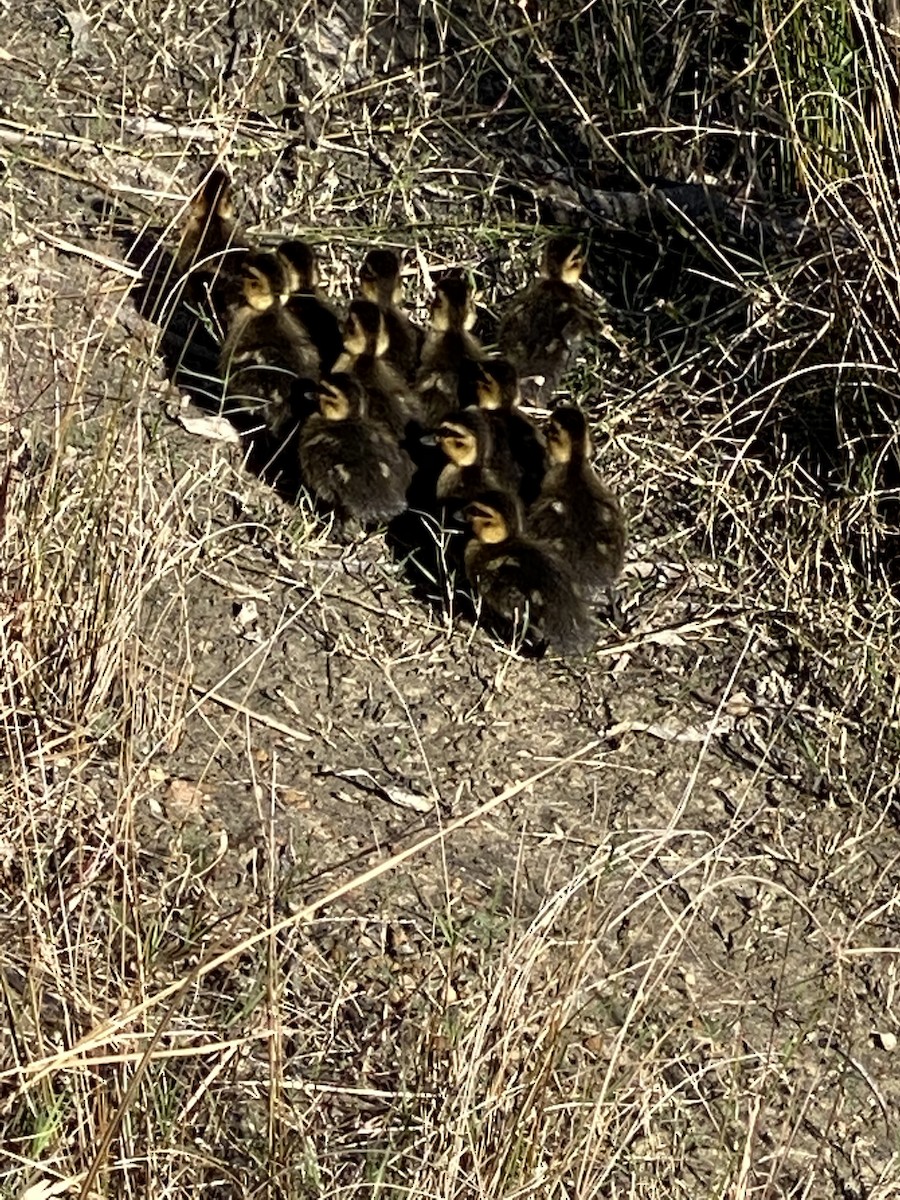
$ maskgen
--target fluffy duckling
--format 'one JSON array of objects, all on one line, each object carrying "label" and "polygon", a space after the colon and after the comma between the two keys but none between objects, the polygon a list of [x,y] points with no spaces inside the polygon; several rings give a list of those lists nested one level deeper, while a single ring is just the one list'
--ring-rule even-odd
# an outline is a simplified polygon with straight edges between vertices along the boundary
[{"label": "fluffy duckling", "polygon": [[591,442],[585,414],[575,407],[559,407],[552,413],[547,434],[549,465],[538,499],[529,511],[526,527],[529,535],[547,542],[564,559],[577,583],[588,595],[605,589],[614,603],[613,586],[623,566],[626,538],[626,523],[619,501],[601,481],[590,464]]},{"label": "fluffy duckling", "polygon": [[523,534],[520,502],[516,498],[501,492],[489,492],[468,504],[462,513],[473,532],[464,553],[466,575],[472,587],[490,611],[509,623],[538,649],[547,646],[563,654],[586,652],[595,640],[593,624],[585,604],[563,562],[549,546]]},{"label": "fluffy duckling", "polygon": [[231,179],[223,169],[216,168],[207,175],[191,201],[175,262],[179,276],[188,275],[188,295],[197,303],[210,302],[220,317],[230,300],[231,284],[248,250],[242,245],[235,221]]},{"label": "fluffy duckling", "polygon": [[384,358],[410,383],[415,379],[424,334],[400,307],[403,300],[400,259],[395,252],[385,249],[372,249],[367,254],[360,269],[359,286],[363,298],[378,305],[384,317],[388,338],[388,347]]},{"label": "fluffy duckling", "polygon": [[469,408],[446,416],[435,433],[434,438],[447,460],[438,477],[435,490],[437,498],[442,501],[469,501],[485,491],[498,490],[516,491],[521,476],[505,444],[497,445],[493,436],[489,415],[478,408]]},{"label": "fluffy duckling", "polygon": [[289,296],[286,305],[287,310],[307,331],[318,352],[323,373],[330,373],[343,349],[343,339],[340,322],[336,312],[319,291],[319,268],[315,250],[308,244],[299,240],[288,240],[279,245],[276,253],[285,271]]},{"label": "fluffy duckling", "polygon": [[273,254],[253,253],[245,257],[238,283],[238,296],[228,312],[228,332],[220,352],[219,369],[226,381],[226,395],[244,408],[263,408],[266,423],[275,432],[295,409],[299,381],[313,382],[319,379],[319,356],[306,331],[286,310],[287,282],[281,263]]},{"label": "fluffy duckling", "polygon": [[511,363],[504,359],[491,359],[481,364],[481,372],[475,384],[478,407],[488,415],[495,444],[507,446],[509,454],[518,471],[517,485],[519,494],[526,505],[532,503],[539,493],[546,466],[546,456],[543,441],[536,427],[518,408],[520,393],[517,372]]},{"label": "fluffy duckling", "polygon": [[321,501],[333,508],[341,524],[355,519],[364,524],[386,521],[402,513],[406,507],[406,495],[414,470],[412,461],[387,428],[371,416],[367,392],[361,383],[351,375],[337,374],[321,384],[319,392],[319,412],[310,417],[301,430],[299,442],[299,461],[304,480]]},{"label": "fluffy duckling", "polygon": [[368,394],[368,406],[372,417],[387,426],[397,439],[402,440],[408,434],[410,425],[418,420],[418,409],[402,377],[385,359],[389,344],[389,336],[383,313],[375,303],[357,299],[351,304],[344,332],[343,351],[335,367],[336,373],[353,375],[364,387]]},{"label": "fluffy duckling", "polygon": [[417,387],[427,423],[435,425],[447,414],[474,402],[474,387],[480,364],[486,356],[480,344],[471,332],[476,320],[476,313],[473,289],[464,277],[452,275],[437,281],[431,308],[430,327],[423,346]]},{"label": "fluffy duckling", "polygon": [[509,301],[499,326],[498,342],[501,353],[513,363],[519,372],[523,394],[528,400],[546,402],[568,366],[574,348],[595,322],[588,299],[579,286],[585,260],[580,242],[575,236],[551,237],[544,250],[540,278],[517,294]]}]

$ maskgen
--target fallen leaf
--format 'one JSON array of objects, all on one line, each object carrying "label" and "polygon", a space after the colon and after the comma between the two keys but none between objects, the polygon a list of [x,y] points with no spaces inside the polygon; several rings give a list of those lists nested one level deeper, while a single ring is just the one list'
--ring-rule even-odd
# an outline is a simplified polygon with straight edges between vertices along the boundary
[{"label": "fallen leaf", "polygon": [[280,795],[281,801],[286,807],[303,810],[311,808],[311,803],[308,795],[304,792],[298,789],[288,787],[283,790]]},{"label": "fallen leaf", "polygon": [[245,628],[257,622],[259,618],[259,611],[256,602],[252,599],[242,603],[237,603],[234,608],[234,619],[236,624],[241,628]]},{"label": "fallen leaf", "polygon": [[646,638],[647,642],[663,646],[670,646],[679,647],[687,644],[685,640],[680,634],[673,630],[662,629],[657,631],[649,633]]},{"label": "fallen leaf", "polygon": [[74,1185],[78,1184],[79,1180],[75,1178],[54,1181],[42,1180],[30,1186],[18,1196],[18,1200],[47,1200],[64,1194],[70,1191]]},{"label": "fallen leaf", "polygon": [[170,816],[176,816],[180,818],[202,811],[212,795],[210,791],[194,780],[176,777],[171,780],[166,791],[166,806]]},{"label": "fallen leaf", "polygon": [[728,698],[723,707],[723,711],[731,716],[739,717],[748,715],[754,709],[754,703],[745,692],[736,692]]},{"label": "fallen leaf", "polygon": [[210,415],[196,415],[178,414],[177,419],[178,423],[189,433],[215,441],[225,442],[236,445],[240,445],[240,436],[232,424],[224,416]]},{"label": "fallen leaf", "polygon": [[678,727],[656,723],[650,723],[639,721],[626,721],[618,723],[607,730],[607,737],[614,738],[626,732],[643,733],[663,741],[686,743],[700,743],[712,736],[716,736],[730,732],[733,728],[733,719],[726,718],[711,722],[705,726],[684,726]]},{"label": "fallen leaf", "polygon": [[349,780],[368,793],[373,793],[395,805],[422,813],[430,812],[434,806],[434,802],[429,798],[393,784],[382,785],[370,772],[361,768],[352,768],[333,772],[336,777]]},{"label": "fallen leaf", "polygon": [[71,52],[73,58],[78,58],[91,51],[91,40],[92,24],[90,18],[83,12],[77,9],[72,10],[63,10],[62,14],[70,29],[71,35]]}]

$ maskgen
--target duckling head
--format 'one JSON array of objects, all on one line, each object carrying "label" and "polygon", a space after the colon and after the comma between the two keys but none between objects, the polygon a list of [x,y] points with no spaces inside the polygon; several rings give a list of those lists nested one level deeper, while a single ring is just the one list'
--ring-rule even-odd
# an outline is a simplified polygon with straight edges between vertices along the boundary
[{"label": "duckling head", "polygon": [[361,417],[367,414],[367,398],[365,390],[355,378],[347,374],[336,374],[321,382],[317,394],[320,413],[327,420],[336,422],[348,420],[352,417]]},{"label": "duckling head", "polygon": [[514,366],[506,359],[492,359],[481,364],[481,373],[476,382],[476,392],[478,404],[482,409],[493,410],[510,410],[516,406],[520,398],[518,376]]},{"label": "duckling head", "polygon": [[191,202],[191,213],[196,221],[205,221],[214,216],[225,222],[231,221],[234,215],[231,179],[223,169],[215,168],[207,176]]},{"label": "duckling head", "polygon": [[394,251],[385,249],[373,249],[368,252],[361,267],[359,278],[360,290],[364,298],[383,307],[401,303],[403,299],[403,289],[400,277],[401,266],[399,257]]},{"label": "duckling head", "polygon": [[431,324],[433,329],[438,332],[470,330],[474,326],[477,316],[473,289],[466,279],[459,275],[451,275],[438,280],[435,286],[435,294],[431,307]]},{"label": "duckling head", "polygon": [[380,358],[387,352],[389,345],[389,335],[383,314],[375,302],[364,300],[357,300],[351,304],[344,332],[344,347],[348,353],[355,356],[367,354]]},{"label": "duckling head", "polygon": [[567,406],[556,408],[552,413],[547,433],[547,445],[549,457],[553,463],[565,465],[573,461],[583,462],[589,457],[591,450],[590,434],[584,413],[578,408]]},{"label": "duckling head", "polygon": [[456,422],[447,421],[442,424],[435,436],[436,441],[450,462],[459,467],[474,466],[479,460],[479,449],[477,436],[474,431]]},{"label": "duckling head", "polygon": [[241,275],[241,288],[244,301],[248,306],[260,312],[267,310],[275,304],[283,303],[288,298],[287,283],[285,273],[279,260],[275,255],[259,253],[249,255],[243,264]]},{"label": "duckling head", "polygon": [[307,243],[300,240],[284,241],[278,248],[276,254],[283,267],[287,280],[288,291],[292,294],[312,291],[317,287],[319,276],[317,258],[314,249]]},{"label": "duckling head", "polygon": [[585,264],[585,259],[581,243],[576,237],[565,235],[551,238],[545,246],[541,270],[543,277],[549,279],[557,279],[573,285],[579,281]]},{"label": "duckling head", "polygon": [[462,516],[469,524],[475,537],[482,543],[492,545],[499,544],[518,534],[521,528],[521,510],[517,499],[503,492],[491,491],[484,494],[463,509]]},{"label": "duckling head", "polygon": [[489,457],[491,450],[491,439],[490,428],[484,415],[480,410],[473,408],[460,411],[445,419],[436,432],[435,439],[449,461],[460,468],[474,466],[485,461]]}]

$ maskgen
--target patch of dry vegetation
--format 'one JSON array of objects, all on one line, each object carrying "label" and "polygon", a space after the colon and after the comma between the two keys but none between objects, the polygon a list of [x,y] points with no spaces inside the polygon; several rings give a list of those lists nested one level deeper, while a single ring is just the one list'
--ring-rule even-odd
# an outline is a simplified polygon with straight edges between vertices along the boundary
[{"label": "patch of dry vegetation", "polygon": [[[313,1197],[846,1197],[888,1200],[900,1187],[896,1150],[898,475],[895,55],[875,9],[859,4],[796,6],[619,4],[398,9],[302,7],[290,16],[273,0],[253,11],[133,3],[118,14],[11,17],[1,117],[0,705],[5,756],[0,804],[0,1146],[0,1195],[158,1198],[194,1195]],[[459,264],[474,269],[489,325],[502,297],[524,280],[538,222],[578,223],[589,239],[593,286],[607,301],[608,336],[568,380],[595,420],[601,468],[624,499],[633,525],[621,631],[610,630],[585,664],[527,663],[418,600],[379,536],[336,548],[304,500],[288,505],[244,466],[240,447],[194,440],[175,424],[190,318],[157,289],[199,166],[216,152],[235,170],[252,232],[320,237],[325,279],[346,296],[364,245],[413,246],[411,292],[423,303],[429,272]]]}]

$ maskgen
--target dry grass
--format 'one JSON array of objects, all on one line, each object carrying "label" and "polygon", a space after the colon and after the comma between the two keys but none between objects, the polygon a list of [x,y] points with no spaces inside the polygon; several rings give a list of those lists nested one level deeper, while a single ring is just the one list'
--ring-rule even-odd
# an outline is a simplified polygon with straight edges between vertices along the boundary
[{"label": "dry grass", "polygon": [[[88,26],[14,19],[0,133],[8,168],[0,180],[2,465],[0,469],[0,701],[6,761],[0,781],[0,980],[6,1017],[0,1057],[0,1196],[283,1197],[799,1198],[829,1195],[886,1200],[900,1190],[896,1143],[898,487],[895,62],[866,4],[790,6],[596,2],[581,12],[568,5],[381,10],[266,6],[252,27],[235,11],[131,3],[113,23],[87,5]],[[217,153],[234,168],[252,233],[315,235],[335,294],[347,295],[363,245],[409,246],[409,289],[421,313],[430,272],[459,263],[476,274],[488,329],[502,297],[526,278],[537,223],[574,220],[584,227],[610,331],[567,381],[595,418],[599,458],[633,521],[620,631],[609,630],[587,664],[526,663],[418,600],[379,537],[336,548],[305,501],[288,505],[243,465],[240,448],[192,439],[168,418],[181,403],[171,381],[191,321],[133,287],[135,268],[162,276],[198,165]],[[655,174],[698,187],[621,199]]]}]

